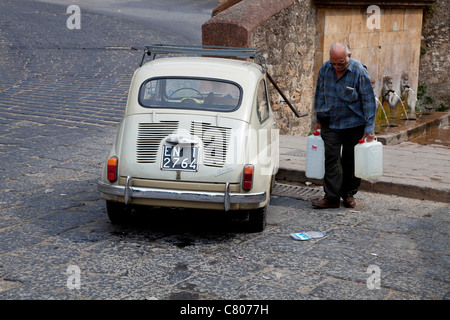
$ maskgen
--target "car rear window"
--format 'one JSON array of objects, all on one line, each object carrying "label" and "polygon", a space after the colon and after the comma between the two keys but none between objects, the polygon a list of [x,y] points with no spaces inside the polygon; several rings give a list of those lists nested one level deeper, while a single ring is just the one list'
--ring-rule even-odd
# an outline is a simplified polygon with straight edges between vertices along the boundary
[{"label": "car rear window", "polygon": [[139,94],[139,102],[141,106],[148,108],[163,108],[184,109],[229,112],[238,109],[240,105],[242,93],[242,88],[237,84],[233,82],[215,79],[203,78],[159,77],[146,80],[141,86]]}]

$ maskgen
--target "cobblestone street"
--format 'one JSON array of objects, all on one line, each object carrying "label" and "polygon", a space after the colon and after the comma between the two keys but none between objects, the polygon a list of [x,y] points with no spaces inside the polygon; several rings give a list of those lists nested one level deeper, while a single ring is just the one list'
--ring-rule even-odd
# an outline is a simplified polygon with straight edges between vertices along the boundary
[{"label": "cobblestone street", "polygon": [[[66,26],[66,6],[34,1],[5,0],[0,3],[0,207],[0,300],[54,299],[195,300],[348,300],[390,300],[441,300],[450,298],[449,205],[443,203],[361,192],[357,194],[358,208],[314,211],[309,201],[277,196],[272,197],[268,213],[268,227],[263,233],[246,233],[242,222],[223,215],[197,211],[159,210],[149,213],[136,210],[132,225],[119,227],[111,224],[97,189],[97,184],[106,155],[114,139],[125,107],[130,80],[142,57],[144,45],[152,43],[184,43],[185,39],[150,28],[144,23],[82,9],[81,30],[69,30]],[[307,241],[296,241],[290,237],[290,233],[311,230],[327,232],[324,238]],[[68,288],[68,266],[80,267],[80,288]]]}]

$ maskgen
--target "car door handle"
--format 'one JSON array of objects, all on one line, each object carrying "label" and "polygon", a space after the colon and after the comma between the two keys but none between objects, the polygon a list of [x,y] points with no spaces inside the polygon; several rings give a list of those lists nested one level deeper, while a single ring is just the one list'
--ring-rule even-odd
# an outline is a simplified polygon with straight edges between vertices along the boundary
[{"label": "car door handle", "polygon": [[186,137],[172,136],[167,139],[166,142],[172,144],[191,145],[197,145],[198,143],[197,141]]}]

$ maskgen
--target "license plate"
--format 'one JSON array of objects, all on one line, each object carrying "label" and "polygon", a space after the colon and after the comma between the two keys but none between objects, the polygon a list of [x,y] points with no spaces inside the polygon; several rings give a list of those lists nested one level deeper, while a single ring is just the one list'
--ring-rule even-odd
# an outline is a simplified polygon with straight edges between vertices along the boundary
[{"label": "license plate", "polygon": [[198,147],[189,146],[167,145],[163,145],[163,156],[161,166],[161,170],[174,170],[193,171],[197,171],[198,167]]}]

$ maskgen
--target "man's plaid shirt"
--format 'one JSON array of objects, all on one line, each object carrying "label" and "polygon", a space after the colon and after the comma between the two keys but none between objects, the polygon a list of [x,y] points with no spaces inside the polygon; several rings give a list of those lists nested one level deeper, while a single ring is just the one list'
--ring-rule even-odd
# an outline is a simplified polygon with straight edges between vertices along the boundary
[{"label": "man's plaid shirt", "polygon": [[377,108],[374,94],[370,79],[366,68],[362,63],[354,59],[350,59],[349,65],[341,77],[337,79],[336,73],[329,61],[323,64],[319,72],[316,88],[315,97],[315,103],[316,121],[318,121],[318,116],[330,116],[330,121],[329,127],[332,129],[344,129],[365,125],[365,133],[374,133],[374,126],[375,116]]}]

